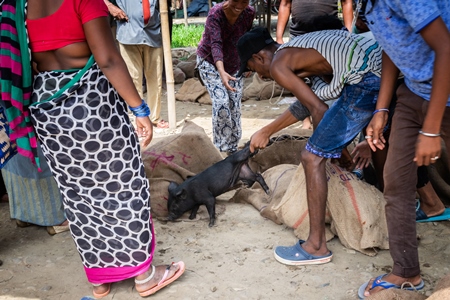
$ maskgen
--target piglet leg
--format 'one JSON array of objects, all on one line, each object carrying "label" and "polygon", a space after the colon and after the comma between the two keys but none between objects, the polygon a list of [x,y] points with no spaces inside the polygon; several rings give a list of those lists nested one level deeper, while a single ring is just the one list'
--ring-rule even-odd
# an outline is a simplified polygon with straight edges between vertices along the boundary
[{"label": "piglet leg", "polygon": [[195,205],[191,211],[191,215],[190,213],[189,219],[192,220],[196,218],[197,213],[200,206],[201,205],[196,205],[196,207]]}]

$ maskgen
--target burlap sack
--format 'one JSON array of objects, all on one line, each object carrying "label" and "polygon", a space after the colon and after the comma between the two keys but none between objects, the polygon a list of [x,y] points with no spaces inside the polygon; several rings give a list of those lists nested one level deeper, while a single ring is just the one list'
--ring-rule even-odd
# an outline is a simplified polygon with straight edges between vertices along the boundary
[{"label": "burlap sack", "polygon": [[427,300],[435,300],[450,299],[450,274],[449,274],[440,279],[435,286],[433,294],[429,297],[428,296]]},{"label": "burlap sack", "polygon": [[223,159],[220,153],[212,143],[210,139],[206,134],[203,128],[190,121],[186,121],[181,133],[176,135],[168,136],[164,139],[141,152],[147,176],[150,182],[150,187],[152,216],[157,217],[165,217],[168,215],[167,208],[168,186],[172,180],[179,184],[185,180],[188,176],[192,176],[202,171],[217,162]]},{"label": "burlap sack", "polygon": [[[418,292],[405,290],[395,289],[386,289],[388,290],[383,290],[372,295],[364,299],[371,300],[423,300],[428,298],[424,295]],[[439,298],[440,300],[447,299],[449,298]]]},{"label": "burlap sack", "polygon": [[181,101],[185,101],[194,102],[198,101],[199,98],[206,94],[209,98],[209,95],[205,87],[195,78],[190,78],[185,81],[182,86],[175,95],[176,100]]},{"label": "burlap sack", "polygon": [[274,81],[266,81],[262,79],[256,73],[253,76],[253,81],[244,89],[243,96],[243,100],[252,99],[261,100],[265,100],[282,95],[290,95],[291,93],[283,88]]},{"label": "burlap sack", "polygon": [[285,129],[278,132],[270,138],[269,143],[266,148],[261,150],[253,157],[249,161],[249,167],[256,172],[262,173],[275,166],[283,164],[290,164],[299,165],[301,160],[299,155],[306,145],[307,139],[312,135],[312,130],[309,130],[298,128],[292,129]]},{"label": "burlap sack", "polygon": [[269,219],[277,224],[283,224],[282,220],[278,219],[273,210],[273,207],[277,205],[281,200],[288,187],[290,182],[298,167],[297,165],[289,164],[282,164],[273,167],[262,173],[264,179],[270,190],[270,195],[266,194],[260,185],[256,183],[250,188],[239,189],[230,200],[236,202],[246,202],[253,205],[260,213],[262,217]]},{"label": "burlap sack", "polygon": [[[328,182],[328,197],[327,206],[331,219],[330,229],[338,236],[341,242],[345,247],[356,250],[371,256],[376,254],[376,248],[388,249],[388,243],[387,228],[384,210],[385,201],[381,192],[374,187],[358,179],[353,174],[342,169],[336,165],[327,162],[326,167]],[[279,204],[273,208],[279,220],[288,226],[294,228],[294,234],[301,239],[306,239],[309,234],[309,217],[306,196],[306,188],[304,171],[301,164],[295,173],[287,190]]]}]

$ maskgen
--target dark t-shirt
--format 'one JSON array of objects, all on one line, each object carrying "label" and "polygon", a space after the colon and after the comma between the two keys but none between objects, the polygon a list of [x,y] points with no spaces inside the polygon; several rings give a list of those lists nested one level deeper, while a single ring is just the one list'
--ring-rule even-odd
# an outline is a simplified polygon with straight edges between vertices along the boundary
[{"label": "dark t-shirt", "polygon": [[291,36],[295,36],[309,32],[314,31],[314,26],[311,21],[320,16],[329,15],[337,16],[338,9],[337,0],[292,0],[291,9],[291,19],[290,32]]}]

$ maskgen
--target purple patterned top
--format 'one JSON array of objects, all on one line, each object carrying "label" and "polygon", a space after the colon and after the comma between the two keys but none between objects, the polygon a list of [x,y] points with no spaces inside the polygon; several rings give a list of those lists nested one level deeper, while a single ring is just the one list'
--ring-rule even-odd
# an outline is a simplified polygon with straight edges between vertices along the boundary
[{"label": "purple patterned top", "polygon": [[[231,75],[233,75],[240,69],[240,62],[236,47],[238,39],[244,34],[251,29],[255,15],[255,11],[253,7],[249,6],[243,11],[233,25],[229,23],[222,8],[223,2],[213,6],[209,13],[206,21],[204,33],[197,49],[197,55],[202,58],[206,57],[206,61],[214,65],[216,61],[223,61],[224,65],[225,71]],[[211,53],[212,51],[212,55],[207,55]]]}]

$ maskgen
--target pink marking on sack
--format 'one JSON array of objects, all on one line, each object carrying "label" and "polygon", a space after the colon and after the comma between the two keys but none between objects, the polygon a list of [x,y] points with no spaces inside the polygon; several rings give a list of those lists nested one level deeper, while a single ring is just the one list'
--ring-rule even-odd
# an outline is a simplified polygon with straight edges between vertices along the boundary
[{"label": "pink marking on sack", "polygon": [[308,210],[306,210],[300,217],[297,221],[297,222],[294,223],[293,228],[295,229],[299,227],[300,225],[305,219],[308,214]]},{"label": "pink marking on sack", "polygon": [[[349,175],[344,174],[342,169],[338,167],[334,168],[338,171],[339,175],[339,177],[344,184],[350,197],[353,206],[359,222],[362,223],[361,213],[357,204],[356,199],[355,193],[353,187],[349,181],[351,181],[351,179],[347,176]],[[343,179],[343,177],[345,178],[347,179]]]}]

